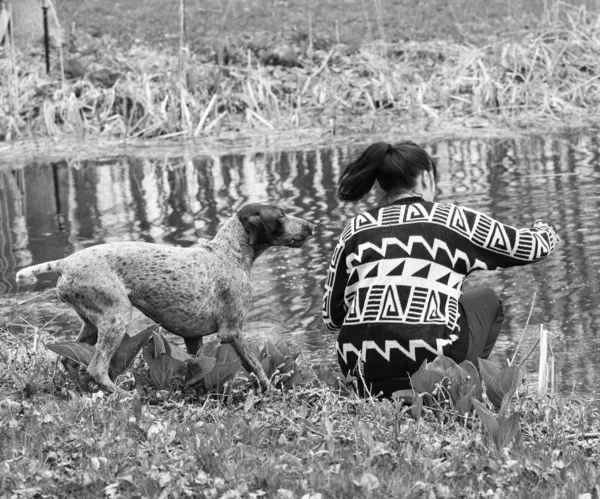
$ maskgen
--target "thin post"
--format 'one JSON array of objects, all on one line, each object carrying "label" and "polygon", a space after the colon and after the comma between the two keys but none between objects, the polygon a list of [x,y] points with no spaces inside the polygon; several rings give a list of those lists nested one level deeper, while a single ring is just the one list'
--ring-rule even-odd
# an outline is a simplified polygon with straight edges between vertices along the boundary
[{"label": "thin post", "polygon": [[548,350],[547,331],[543,327],[543,325],[540,325],[540,356],[539,363],[538,386],[538,396],[543,397],[547,394],[548,388]]},{"label": "thin post", "polygon": [[56,29],[56,35],[59,59],[61,82],[63,89],[65,84],[64,63],[64,57],[62,45],[63,40],[62,37],[62,30],[54,4],[52,0],[45,0],[49,3],[50,10]]},{"label": "thin post", "polygon": [[5,23],[6,28],[4,32],[5,47],[8,53],[9,69],[10,73],[8,86],[12,109],[10,110],[14,113],[19,113],[19,97],[18,86],[19,84],[17,76],[18,71],[16,65],[15,56],[14,33],[12,19],[12,13],[11,6],[3,2],[1,12]]},{"label": "thin post", "polygon": [[187,124],[189,136],[192,133],[191,124],[189,117],[189,113],[186,102],[186,65],[188,49],[187,48],[185,14],[185,0],[180,0],[179,5],[180,28],[179,53],[179,72],[180,106],[180,122],[182,131]]},{"label": "thin post", "polygon": [[10,11],[5,3],[0,0],[0,42],[4,39],[4,44],[7,51],[8,52],[10,38],[11,22]]},{"label": "thin post", "polygon": [[50,72],[50,58],[49,37],[48,14],[49,5],[48,4],[48,0],[43,0],[42,8],[43,12],[44,41],[46,70],[47,74],[51,73]]}]

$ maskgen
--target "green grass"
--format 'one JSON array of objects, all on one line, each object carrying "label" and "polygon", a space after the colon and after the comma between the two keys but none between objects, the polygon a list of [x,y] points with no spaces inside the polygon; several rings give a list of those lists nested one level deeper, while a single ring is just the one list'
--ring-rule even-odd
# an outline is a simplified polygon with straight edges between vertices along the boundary
[{"label": "green grass", "polygon": [[157,391],[139,381],[133,392],[120,395],[81,392],[62,370],[55,367],[54,356],[42,344],[51,339],[42,330],[16,337],[6,329],[0,331],[0,482],[0,497],[24,496],[33,497],[98,497],[104,494],[114,497],[326,497],[492,497],[538,498],[553,497],[597,497],[600,490],[600,416],[596,402],[552,395],[542,400],[522,387],[509,412],[521,414],[521,442],[497,451],[477,417],[457,418],[450,413],[426,409],[418,421],[410,417],[412,410],[402,403],[358,398],[338,382],[313,384],[286,392],[274,391],[264,395],[240,387],[226,397],[198,397],[190,390]]},{"label": "green grass", "polygon": [[[398,418],[399,409],[392,404],[351,400],[330,390],[314,388],[287,395],[278,394],[231,402],[186,403],[174,397],[157,405],[143,405],[140,416],[135,417],[131,398],[80,396],[60,398],[36,397],[3,404],[0,434],[4,472],[0,481],[0,489],[11,493],[26,488],[57,496],[98,497],[112,487],[123,497],[223,497],[250,497],[258,495],[292,497],[321,493],[325,497],[431,497],[480,497],[490,490],[504,497],[576,497],[583,493],[598,494],[599,483],[597,442],[579,441],[570,443],[553,438],[548,424],[531,409],[528,423],[533,430],[521,448],[496,452],[482,439],[480,428],[468,429],[456,423],[441,422],[430,416],[418,426],[411,420]],[[555,418],[557,413],[548,403],[536,408]]]}]

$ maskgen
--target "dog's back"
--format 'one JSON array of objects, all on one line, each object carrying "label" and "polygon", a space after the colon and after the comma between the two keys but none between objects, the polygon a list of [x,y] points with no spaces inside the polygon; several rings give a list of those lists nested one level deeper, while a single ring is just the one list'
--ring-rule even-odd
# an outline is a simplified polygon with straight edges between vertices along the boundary
[{"label": "dog's back", "polygon": [[150,243],[125,242],[98,245],[77,252],[64,259],[48,262],[22,269],[16,276],[19,283],[27,282],[39,274],[53,271],[60,275],[57,285],[57,294],[61,300],[71,305],[77,310],[83,310],[103,304],[107,305],[118,296],[125,296],[133,306],[174,334],[181,336],[202,336],[216,332],[218,325],[224,321],[236,322],[242,319],[250,303],[251,287],[249,275],[236,261],[204,246],[185,248]]}]

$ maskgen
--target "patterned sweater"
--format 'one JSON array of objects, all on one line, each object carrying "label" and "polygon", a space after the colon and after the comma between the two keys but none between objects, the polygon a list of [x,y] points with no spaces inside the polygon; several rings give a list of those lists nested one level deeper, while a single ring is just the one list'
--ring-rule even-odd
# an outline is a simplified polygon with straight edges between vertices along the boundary
[{"label": "patterned sweater", "polygon": [[544,259],[553,251],[558,239],[554,227],[543,221],[535,221],[531,228],[519,229],[501,223],[477,211],[449,204],[427,202],[418,197],[402,199],[385,207],[368,211],[353,218],[345,228],[334,251],[326,281],[323,303],[323,319],[329,330],[339,330],[337,342],[338,359],[345,375],[354,368],[358,359],[362,359],[365,378],[369,380],[389,379],[406,379],[417,370],[425,359],[431,360],[441,353],[459,362],[465,359],[468,346],[468,325],[460,309],[459,301],[464,280],[471,272],[524,265]]}]

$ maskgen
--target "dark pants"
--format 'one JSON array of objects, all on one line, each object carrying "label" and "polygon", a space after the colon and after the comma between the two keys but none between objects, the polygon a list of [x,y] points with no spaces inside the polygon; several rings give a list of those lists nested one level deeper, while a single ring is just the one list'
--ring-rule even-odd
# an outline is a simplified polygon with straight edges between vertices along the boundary
[{"label": "dark pants", "polygon": [[467,292],[463,293],[459,301],[464,311],[468,321],[469,329],[469,344],[466,359],[478,367],[478,358],[487,359],[491,353],[494,346],[499,336],[501,325],[504,319],[502,303],[494,291],[489,288],[476,288]]},{"label": "dark pants", "polygon": [[[478,367],[478,358],[488,359],[498,338],[504,317],[502,304],[499,298],[492,289],[482,287],[471,290],[462,294],[459,302],[467,319],[469,328],[469,334],[468,348],[465,360],[469,361]],[[367,393],[362,382],[358,382],[359,395],[364,396],[369,393],[373,395],[381,394],[385,397],[391,397],[392,393],[399,390],[410,388],[410,382],[408,378],[390,378],[392,379],[365,380],[369,389]]]}]

